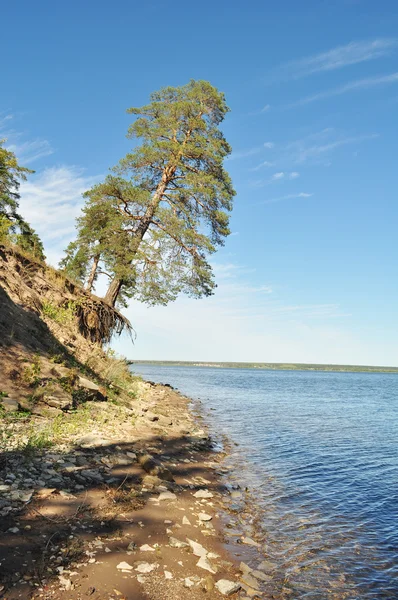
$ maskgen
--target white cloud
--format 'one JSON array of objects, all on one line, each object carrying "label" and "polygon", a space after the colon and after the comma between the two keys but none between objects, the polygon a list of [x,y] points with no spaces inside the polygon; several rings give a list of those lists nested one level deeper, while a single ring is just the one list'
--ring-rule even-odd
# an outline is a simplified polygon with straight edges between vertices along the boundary
[{"label": "white cloud", "polygon": [[20,204],[21,212],[26,220],[32,225],[42,239],[50,263],[56,264],[60,258],[65,247],[74,236],[75,228],[75,219],[79,214],[83,202],[82,193],[91,187],[100,178],[86,176],[83,170],[72,166],[61,166],[46,169],[38,174],[29,177],[28,181],[21,184],[20,192],[21,196]]},{"label": "white cloud", "polygon": [[9,128],[15,118],[13,114],[5,114],[4,116],[0,116],[0,135],[6,139],[6,147],[11,151],[15,153],[19,161],[23,166],[28,165],[41,158],[51,155],[54,151],[48,140],[38,138],[34,140],[25,140],[26,134]]},{"label": "white cloud", "polygon": [[348,145],[357,144],[378,138],[379,134],[369,134],[357,136],[345,136],[336,132],[329,128],[295,141],[288,144],[285,150],[287,157],[288,155],[294,164],[301,164],[310,161],[317,161],[324,155],[329,154],[340,147]]},{"label": "white cloud", "polygon": [[277,69],[278,75],[274,77],[285,79],[296,79],[320,72],[326,72],[346,67],[352,65],[388,56],[395,50],[398,44],[398,40],[389,38],[381,38],[379,39],[355,42],[351,42],[345,45],[339,46],[318,54],[291,61],[281,66]]},{"label": "white cloud", "polygon": [[290,173],[289,174],[289,179],[295,179],[299,177],[301,175],[297,172],[295,171]]},{"label": "white cloud", "polygon": [[243,159],[257,154],[263,150],[263,148],[261,147],[254,147],[249,149],[232,153],[226,160],[230,161],[233,160]]},{"label": "white cloud", "polygon": [[352,91],[367,89],[381,85],[385,85],[394,83],[398,83],[398,72],[387,75],[371,77],[353,81],[341,86],[334,88],[303,98],[297,102],[287,106],[287,108],[293,108],[315,102],[316,101],[345,94]]},{"label": "white cloud", "polygon": [[255,116],[263,114],[267,112],[271,109],[271,106],[269,104],[265,104],[260,110],[253,111],[248,113],[249,116]]},{"label": "white cloud", "polygon": [[273,148],[275,144],[272,142],[266,142],[263,144],[265,148],[270,149],[272,149]]},{"label": "white cloud", "polygon": [[253,171],[257,171],[263,168],[270,167],[274,166],[274,163],[267,161],[263,161],[258,165],[248,170]]},{"label": "white cloud", "polygon": [[311,193],[302,192],[298,193],[295,193],[289,194],[279,197],[273,198],[262,202],[259,204],[269,204],[291,199],[304,198],[308,198],[313,196],[313,194]]},{"label": "white cloud", "polygon": [[[15,142],[7,145],[9,150],[15,153],[19,161],[23,165],[28,165],[39,159],[50,155],[54,153],[54,151],[50,144],[47,140],[35,139],[37,140]],[[17,136],[10,135],[9,139]],[[17,137],[21,137],[19,133]]]},{"label": "white cloud", "polygon": [[285,177],[285,173],[283,172],[278,172],[274,174],[273,175],[271,179],[277,181],[275,180],[280,180],[284,178]]}]

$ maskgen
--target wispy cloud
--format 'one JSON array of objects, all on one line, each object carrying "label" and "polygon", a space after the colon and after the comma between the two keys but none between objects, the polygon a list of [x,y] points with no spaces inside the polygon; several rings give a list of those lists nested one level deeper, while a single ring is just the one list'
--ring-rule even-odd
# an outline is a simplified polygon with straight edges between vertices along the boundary
[{"label": "wispy cloud", "polygon": [[398,46],[398,40],[394,38],[381,38],[379,39],[351,42],[345,45],[336,47],[324,52],[288,62],[278,67],[272,79],[298,79],[315,73],[332,71],[356,64],[380,58],[391,55]]},{"label": "wispy cloud", "polygon": [[246,150],[234,152],[225,160],[229,160],[227,161],[242,159],[255,155],[259,153],[263,150],[263,147],[259,146],[261,147],[254,147]]},{"label": "wispy cloud", "polygon": [[313,194],[311,193],[302,192],[298,193],[294,193],[274,198],[269,199],[261,202],[258,204],[270,204],[279,202],[292,199],[305,198],[309,198],[313,196]]},{"label": "wispy cloud", "polygon": [[[7,145],[10,150],[15,153],[21,163],[25,165],[28,165],[36,161],[41,158],[48,156],[54,153],[54,151],[50,144],[47,140],[37,139],[36,140],[15,142]],[[18,137],[11,135],[10,137]],[[20,134],[17,134],[19,138]]]},{"label": "wispy cloud", "polygon": [[268,168],[274,166],[274,163],[268,161],[264,161],[262,162],[256,166],[249,169],[251,171],[258,171],[264,168]]},{"label": "wispy cloud", "polygon": [[266,142],[263,144],[264,148],[271,149],[273,148],[275,144],[272,142]]},{"label": "wispy cloud", "polygon": [[289,174],[289,179],[295,179],[299,177],[301,175],[297,172],[295,171],[290,173]]},{"label": "wispy cloud", "polygon": [[398,83],[398,72],[397,72],[386,75],[371,77],[353,81],[341,86],[334,88],[308,96],[294,103],[287,106],[286,108],[294,108],[312,103],[321,100],[345,94],[354,91],[371,88],[377,86]]},{"label": "wispy cloud", "polygon": [[248,115],[250,116],[254,116],[263,114],[268,112],[271,108],[270,104],[265,104],[261,109],[249,112]]},{"label": "wispy cloud", "polygon": [[288,156],[294,164],[300,164],[319,161],[323,156],[331,153],[340,147],[348,145],[358,144],[378,138],[379,134],[376,133],[357,136],[345,136],[330,128],[328,128],[321,131],[290,143],[285,147],[285,161]]},{"label": "wispy cloud", "polygon": [[277,172],[272,175],[271,180],[275,181],[283,179],[285,177],[285,173],[283,172]]},{"label": "wispy cloud", "polygon": [[6,147],[11,151],[15,153],[19,161],[24,165],[28,165],[41,158],[51,155],[54,151],[51,145],[47,140],[38,138],[32,140],[26,139],[28,134],[16,130],[11,127],[15,119],[15,117],[12,113],[6,114],[0,115],[0,133],[1,137],[6,139]]},{"label": "wispy cloud", "polygon": [[82,193],[98,181],[100,177],[92,177],[86,176],[83,170],[76,167],[62,166],[47,169],[35,176],[31,176],[27,182],[22,183],[20,188],[21,198],[20,202],[21,212],[28,222],[32,224],[44,242],[46,253],[54,265],[59,259],[63,250],[75,233],[75,219],[79,214],[83,202]]}]

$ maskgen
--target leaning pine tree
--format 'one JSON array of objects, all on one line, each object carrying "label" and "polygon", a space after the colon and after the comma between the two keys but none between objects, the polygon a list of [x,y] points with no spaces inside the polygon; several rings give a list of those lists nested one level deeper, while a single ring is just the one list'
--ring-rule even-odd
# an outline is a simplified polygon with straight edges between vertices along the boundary
[{"label": "leaning pine tree", "polygon": [[[140,108],[132,108],[127,111],[138,117],[128,130],[128,137],[140,140],[140,144],[120,162],[116,176],[111,176],[88,192],[91,202],[108,200],[123,218],[122,246],[115,249],[117,258],[113,265],[114,276],[108,288],[105,299],[113,307],[125,288],[132,296],[137,283],[137,261],[142,263],[145,246],[152,248],[152,254],[163,247],[167,248],[170,266],[177,265],[176,274],[183,282],[182,288],[195,297],[212,294],[216,284],[208,259],[229,233],[229,215],[235,193],[229,176],[222,163],[232,150],[218,127],[229,110],[222,93],[205,81],[192,81],[183,87],[167,87],[151,95],[151,103]],[[112,262],[110,248],[106,248],[107,260]]]}]

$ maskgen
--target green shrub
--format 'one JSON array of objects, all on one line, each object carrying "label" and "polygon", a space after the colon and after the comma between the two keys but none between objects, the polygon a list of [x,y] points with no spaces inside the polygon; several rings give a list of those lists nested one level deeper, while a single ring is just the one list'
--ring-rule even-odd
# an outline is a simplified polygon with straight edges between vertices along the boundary
[{"label": "green shrub", "polygon": [[48,317],[58,323],[64,325],[70,324],[74,322],[76,314],[77,302],[69,301],[66,306],[58,306],[50,302],[43,303],[42,308],[42,314]]}]

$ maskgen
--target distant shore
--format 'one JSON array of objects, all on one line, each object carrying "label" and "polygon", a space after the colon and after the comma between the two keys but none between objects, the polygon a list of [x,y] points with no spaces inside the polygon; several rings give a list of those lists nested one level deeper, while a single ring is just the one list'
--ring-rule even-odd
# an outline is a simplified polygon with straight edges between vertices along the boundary
[{"label": "distant shore", "polygon": [[386,366],[347,365],[325,364],[278,363],[222,362],[181,361],[135,360],[128,361],[130,365],[138,364],[143,365],[165,366],[176,367],[180,366],[185,367],[220,368],[249,369],[276,370],[303,371],[338,372],[357,372],[380,373],[398,373],[398,367]]}]

